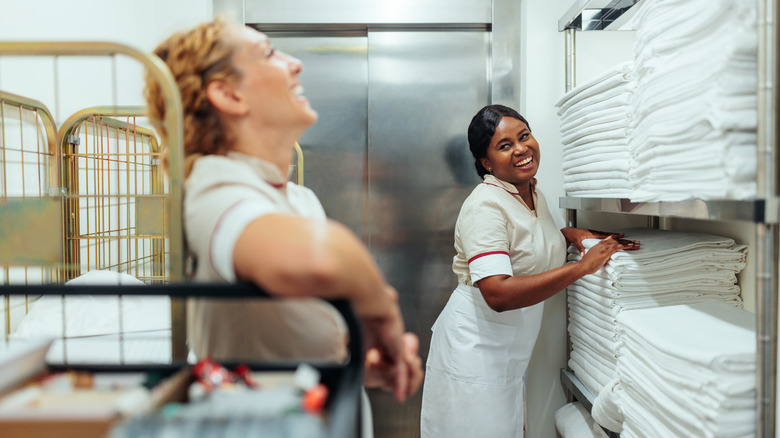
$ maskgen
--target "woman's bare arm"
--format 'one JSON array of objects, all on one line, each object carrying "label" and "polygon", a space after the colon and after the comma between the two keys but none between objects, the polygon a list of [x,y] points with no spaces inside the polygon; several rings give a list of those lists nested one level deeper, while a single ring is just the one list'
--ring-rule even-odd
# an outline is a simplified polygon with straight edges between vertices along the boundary
[{"label": "woman's bare arm", "polygon": [[498,312],[528,307],[543,301],[554,295],[585,275],[594,273],[606,263],[615,251],[633,248],[631,244],[616,240],[611,237],[607,237],[589,250],[579,262],[567,264],[543,273],[524,276],[497,275],[484,278],[477,282],[477,286],[480,290],[487,304],[494,310]]}]

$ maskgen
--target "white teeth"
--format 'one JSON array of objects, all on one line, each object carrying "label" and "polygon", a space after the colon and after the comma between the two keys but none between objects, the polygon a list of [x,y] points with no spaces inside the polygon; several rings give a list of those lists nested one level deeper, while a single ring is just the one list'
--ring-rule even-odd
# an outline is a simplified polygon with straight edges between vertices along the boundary
[{"label": "white teeth", "polygon": [[528,158],[516,164],[515,167],[519,167],[524,166],[528,164],[532,161],[533,158],[532,157],[528,157]]},{"label": "white teeth", "polygon": [[297,85],[291,91],[293,95],[298,96],[302,95],[304,90],[302,86],[303,85]]}]

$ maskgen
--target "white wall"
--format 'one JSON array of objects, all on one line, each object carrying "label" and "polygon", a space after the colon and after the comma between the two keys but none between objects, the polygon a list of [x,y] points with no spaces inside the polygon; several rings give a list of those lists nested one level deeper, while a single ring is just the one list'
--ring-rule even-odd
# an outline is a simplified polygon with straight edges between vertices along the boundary
[{"label": "white wall", "polygon": [[[558,207],[558,198],[563,196],[562,155],[560,144],[559,119],[553,105],[565,92],[565,78],[564,63],[565,57],[564,34],[557,31],[557,22],[572,4],[574,0],[525,0],[522,10],[524,65],[519,73],[524,93],[519,107],[528,120],[541,147],[540,171],[537,176],[540,189],[544,192],[553,215],[561,228],[565,223],[565,212]],[[543,325],[529,367],[526,401],[527,399],[528,438],[555,438],[554,412],[566,402],[559,378],[560,369],[566,367],[566,302],[564,294],[559,294],[546,301]],[[594,77],[613,65],[631,59],[634,32],[581,32],[577,34],[576,82],[581,83]]]},{"label": "white wall", "polygon": [[[99,2],[82,0],[38,0],[32,1],[0,0],[0,41],[107,41],[125,44],[148,53],[162,40],[173,32],[210,19],[212,15],[212,0],[119,0]],[[122,105],[142,105],[142,70],[137,62],[122,56],[117,57],[115,65],[111,58],[84,58],[62,57],[57,62],[58,87],[55,94],[55,63],[52,58],[4,57],[0,58],[0,90],[18,94],[41,101],[52,111],[58,124],[77,110],[90,106],[115,104]]]}]

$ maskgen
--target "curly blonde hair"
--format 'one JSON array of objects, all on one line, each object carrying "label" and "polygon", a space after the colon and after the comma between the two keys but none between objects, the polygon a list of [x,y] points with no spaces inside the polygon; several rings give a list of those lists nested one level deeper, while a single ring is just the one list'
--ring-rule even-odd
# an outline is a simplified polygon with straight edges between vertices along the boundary
[{"label": "curly blonde hair", "polygon": [[[232,136],[223,126],[217,110],[207,98],[206,90],[207,84],[214,80],[235,81],[240,79],[242,73],[233,65],[233,58],[238,46],[225,36],[234,24],[223,18],[216,18],[215,20],[201,24],[189,30],[175,33],[164,41],[154,50],[155,54],[163,60],[170,70],[179,89],[182,101],[185,162],[185,176],[189,174],[196,159],[204,155],[226,153],[233,141]],[[147,71],[145,78],[144,96],[147,103],[149,119],[161,136],[163,145],[168,145],[169,135],[163,124],[167,110],[161,88],[155,79]],[[164,154],[163,164],[168,169],[168,154]]]}]

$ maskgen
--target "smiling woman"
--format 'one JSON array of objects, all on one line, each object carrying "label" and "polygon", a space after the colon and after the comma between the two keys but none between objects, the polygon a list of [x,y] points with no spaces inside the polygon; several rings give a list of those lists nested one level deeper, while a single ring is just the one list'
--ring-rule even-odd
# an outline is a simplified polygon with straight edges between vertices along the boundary
[{"label": "smiling woman", "polygon": [[[639,243],[620,239],[622,235],[572,228],[556,229],[542,192],[537,190],[535,177],[539,166],[540,148],[525,118],[512,109],[501,105],[491,105],[482,109],[474,116],[468,129],[469,146],[475,161],[476,171],[484,179],[464,202],[456,222],[453,268],[459,284],[434,325],[423,393],[421,428],[421,437],[524,437],[523,398],[524,376],[541,326],[543,302],[584,275],[595,272],[618,250],[639,249]],[[583,251],[582,240],[595,237],[605,239],[589,250],[579,262],[566,265],[566,244],[573,244]]]},{"label": "smiling woman", "polygon": [[[328,220],[314,192],[287,180],[295,141],[318,117],[303,95],[298,76],[303,67],[300,61],[275,49],[265,34],[218,18],[167,38],[155,51],[171,70],[182,96],[187,177],[185,184],[184,212],[186,241],[193,268],[190,277],[197,282],[214,283],[253,282],[274,295],[349,300],[363,325],[366,341],[365,384],[391,390],[399,401],[414,393],[423,379],[416,336],[405,332],[397,301],[397,292],[389,285],[366,248],[356,236],[344,226]],[[263,361],[279,359],[313,359],[342,361],[345,354],[345,333],[329,306],[318,300],[281,300],[270,303],[196,299],[188,301],[187,329],[188,343],[196,356],[235,361]],[[159,123],[165,119],[166,106],[155,81],[147,80],[146,95],[150,116],[166,142],[167,134]]]}]

